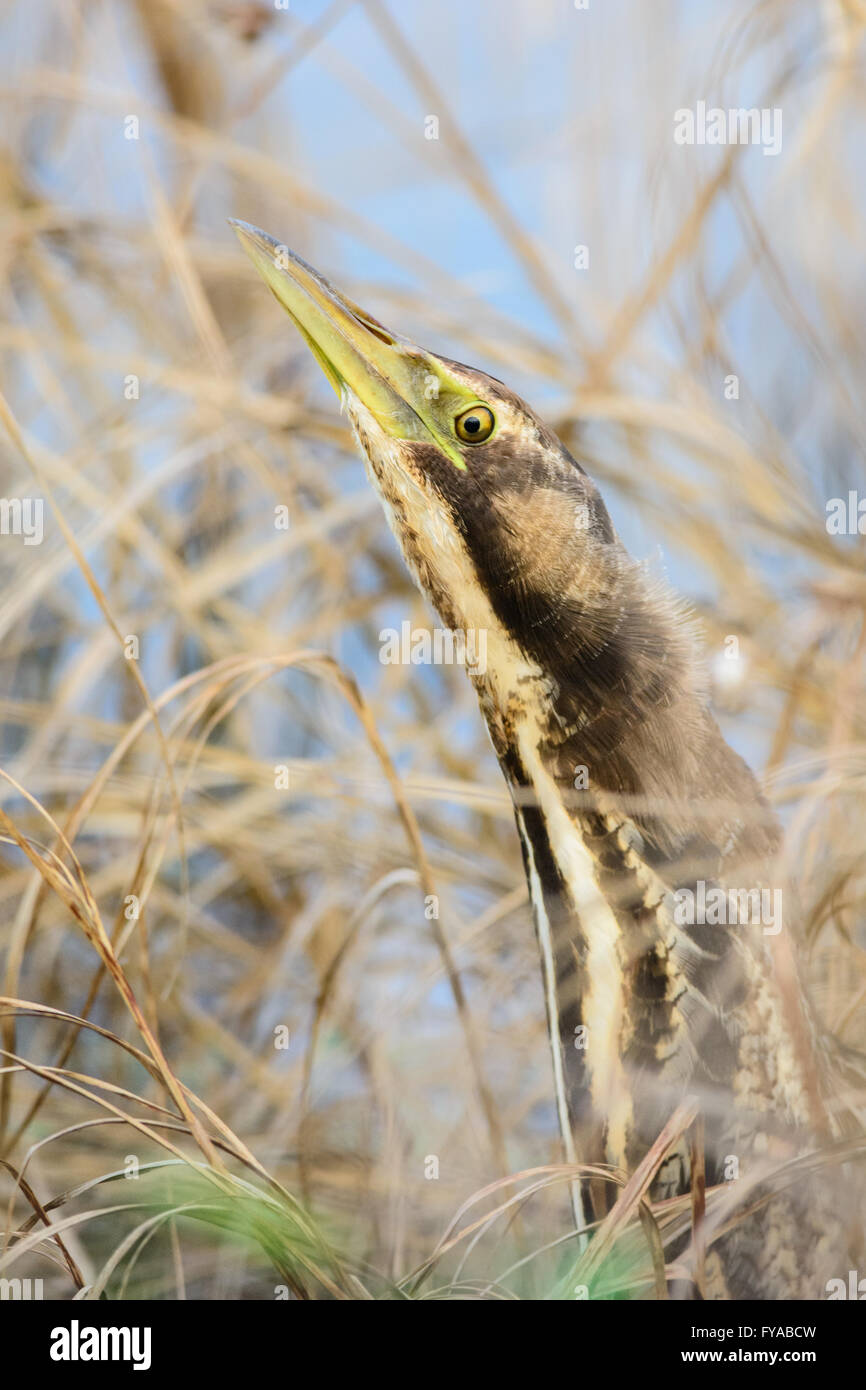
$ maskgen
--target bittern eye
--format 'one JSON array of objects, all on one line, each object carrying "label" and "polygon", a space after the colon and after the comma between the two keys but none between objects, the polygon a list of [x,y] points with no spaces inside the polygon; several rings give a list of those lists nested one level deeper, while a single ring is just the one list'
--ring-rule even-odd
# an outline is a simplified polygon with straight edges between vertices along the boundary
[{"label": "bittern eye", "polygon": [[456,418],[454,424],[457,436],[463,441],[469,443],[480,443],[486,441],[490,436],[495,426],[495,419],[491,410],[482,404],[469,408]]}]

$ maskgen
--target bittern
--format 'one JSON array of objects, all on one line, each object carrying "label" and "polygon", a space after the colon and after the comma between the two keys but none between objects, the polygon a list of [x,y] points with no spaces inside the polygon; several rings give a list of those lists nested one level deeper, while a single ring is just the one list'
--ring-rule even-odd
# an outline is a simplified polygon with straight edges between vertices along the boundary
[{"label": "bittern", "polygon": [[[819,1142],[840,1137],[841,1121],[829,1111],[833,1049],[815,1024],[768,922],[717,920],[684,909],[715,891],[752,894],[771,888],[780,830],[747,765],[725,742],[708,708],[695,627],[684,605],[624,550],[597,487],[553,432],[500,380],[421,348],[382,326],[284,245],[246,223],[235,222],[242,247],[304,338],[345,408],[376,490],[414,579],[449,630],[486,634],[486,662],[470,673],[495,751],[512,796],[539,946],[552,1049],[554,1087],[566,1158],[633,1172],[681,1099],[696,1096],[703,1121],[706,1179],[712,1185],[739,1182],[775,1161],[814,1153]],[[827,1181],[811,1177],[779,1193],[765,1183],[749,1190],[750,1212],[715,1232],[701,1282],[706,1297],[823,1297],[826,1280],[849,1269],[845,1222]],[[649,1195],[658,1201],[690,1191],[693,1145],[681,1139],[665,1153]],[[603,1212],[606,1197],[594,1187],[575,1201],[579,1224]]]}]

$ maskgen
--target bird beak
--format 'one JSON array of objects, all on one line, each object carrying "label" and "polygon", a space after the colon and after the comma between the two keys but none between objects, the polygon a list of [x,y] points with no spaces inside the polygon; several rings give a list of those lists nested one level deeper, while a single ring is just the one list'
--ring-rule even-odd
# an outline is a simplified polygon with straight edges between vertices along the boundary
[{"label": "bird beak", "polygon": [[454,442],[443,435],[429,408],[431,380],[438,383],[443,373],[436,359],[408,340],[393,334],[333,287],[323,276],[269,234],[244,222],[230,219],[242,246],[255,267],[302,334],[330,384],[342,400],[347,388],[367,409],[390,438],[434,442],[458,468],[465,469],[465,464]]}]

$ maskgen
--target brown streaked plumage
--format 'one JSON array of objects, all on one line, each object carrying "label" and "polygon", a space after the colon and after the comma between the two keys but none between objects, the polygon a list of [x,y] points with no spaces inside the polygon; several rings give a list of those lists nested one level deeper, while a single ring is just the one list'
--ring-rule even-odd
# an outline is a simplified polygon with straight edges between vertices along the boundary
[{"label": "brown streaked plumage", "polygon": [[[367,467],[410,570],[448,628],[487,633],[487,668],[471,673],[481,709],[512,796],[540,946],[558,1106],[567,1157],[633,1170],[684,1095],[697,1096],[705,1122],[707,1183],[728,1183],[737,1169],[748,1185],[764,1163],[806,1154],[842,1132],[842,1121],[827,1111],[833,1047],[819,1034],[797,985],[779,983],[778,961],[788,964],[789,931],[780,946],[758,926],[681,921],[684,891],[775,889],[780,830],[749,769],[724,741],[707,707],[696,628],[681,602],[623,550],[595,484],[550,430],[506,386],[483,373],[423,350],[372,320],[293,254],[256,229],[236,223],[243,247],[305,337],[347,410]],[[826,1280],[848,1269],[848,1233],[826,1179],[800,1182],[716,1239],[708,1266],[710,1297],[822,1298]],[[666,1157],[652,1192],[659,1199],[689,1190],[689,1151],[684,1144]]]}]

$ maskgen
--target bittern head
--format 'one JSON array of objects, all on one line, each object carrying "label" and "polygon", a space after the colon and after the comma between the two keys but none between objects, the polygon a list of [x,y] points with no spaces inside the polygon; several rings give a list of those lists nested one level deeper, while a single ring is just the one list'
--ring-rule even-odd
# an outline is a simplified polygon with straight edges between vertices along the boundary
[{"label": "bittern head", "polygon": [[632,582],[634,566],[620,546],[595,485],[550,429],[505,384],[483,372],[438,355],[389,330],[329,284],[323,276],[267,234],[242,222],[233,222],[241,243],[265,282],[296,325],[346,409],[408,566],[449,627],[463,629],[496,626],[500,639],[558,686],[592,664],[592,681],[608,687],[620,681],[623,660],[634,657],[635,644],[657,644],[657,637],[636,596],[646,585]]}]

